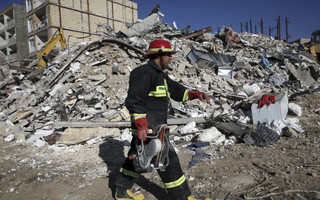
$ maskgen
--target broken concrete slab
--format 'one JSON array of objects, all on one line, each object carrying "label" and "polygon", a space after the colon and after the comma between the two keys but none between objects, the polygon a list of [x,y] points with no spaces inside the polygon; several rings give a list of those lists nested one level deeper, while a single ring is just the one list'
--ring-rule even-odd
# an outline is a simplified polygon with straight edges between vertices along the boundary
[{"label": "broken concrete slab", "polygon": [[126,30],[121,31],[122,33],[129,37],[138,36],[144,35],[153,28],[158,25],[161,24],[160,16],[159,13],[154,13],[146,18],[134,24],[129,28],[125,29]]},{"label": "broken concrete slab", "polygon": [[305,86],[309,86],[315,83],[316,80],[314,80],[310,73],[310,72],[309,68],[302,70],[304,69],[296,69],[296,68],[293,64],[289,63],[288,63],[287,67],[288,69],[297,80],[301,81],[301,83]]},{"label": "broken concrete slab", "polygon": [[56,141],[57,144],[61,144],[72,145],[81,143],[97,137],[101,137],[105,136],[112,137],[118,137],[120,134],[120,130],[117,128],[103,128],[100,127],[96,128],[68,128],[62,133],[60,138]]}]

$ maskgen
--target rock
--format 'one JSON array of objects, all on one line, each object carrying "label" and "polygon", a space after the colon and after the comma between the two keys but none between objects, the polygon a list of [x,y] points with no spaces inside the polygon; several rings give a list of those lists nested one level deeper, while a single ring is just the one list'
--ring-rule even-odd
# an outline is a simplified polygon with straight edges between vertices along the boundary
[{"label": "rock", "polygon": [[15,138],[14,134],[11,134],[7,136],[4,140],[4,141],[9,142],[14,140]]},{"label": "rock", "polygon": [[249,95],[249,96],[258,92],[259,90],[260,92],[260,87],[256,84],[248,85],[250,84],[245,84],[243,87],[244,92]]},{"label": "rock", "polygon": [[294,103],[289,103],[288,106],[290,110],[298,116],[301,116],[302,114],[302,110],[300,106]]},{"label": "rock", "polygon": [[190,133],[195,131],[196,123],[193,121],[188,123],[187,124],[179,129],[180,133]]},{"label": "rock", "polygon": [[212,142],[217,144],[221,144],[224,140],[225,142],[225,136],[219,131],[214,127],[210,127],[212,128],[206,129],[201,133],[198,136],[197,140],[201,142]]},{"label": "rock", "polygon": [[119,111],[120,113],[120,114],[122,117],[124,121],[130,121],[130,115],[129,111],[125,108],[123,108]]}]

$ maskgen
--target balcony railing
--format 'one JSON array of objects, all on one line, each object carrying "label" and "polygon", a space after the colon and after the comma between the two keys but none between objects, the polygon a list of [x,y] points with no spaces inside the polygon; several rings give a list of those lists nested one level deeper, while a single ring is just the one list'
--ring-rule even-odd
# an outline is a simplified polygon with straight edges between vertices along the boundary
[{"label": "balcony railing", "polygon": [[42,23],[36,24],[36,30],[43,28],[41,27],[47,26],[47,19],[44,19],[44,20],[40,22]]},{"label": "balcony railing", "polygon": [[7,28],[8,28],[12,26],[14,26],[15,22],[16,21],[12,19],[12,21],[11,19],[8,23],[7,21],[7,26],[6,24]]},{"label": "balcony railing", "polygon": [[6,46],[8,42],[7,41],[3,41],[1,42],[0,43],[0,49],[2,49]]},{"label": "balcony railing", "polygon": [[16,41],[16,36],[9,38],[8,41],[8,45],[11,45],[15,43]]}]

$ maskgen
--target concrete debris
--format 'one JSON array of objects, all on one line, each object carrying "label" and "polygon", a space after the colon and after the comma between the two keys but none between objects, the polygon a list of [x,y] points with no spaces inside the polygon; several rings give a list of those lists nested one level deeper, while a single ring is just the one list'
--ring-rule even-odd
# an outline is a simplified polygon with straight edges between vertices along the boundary
[{"label": "concrete debris", "polygon": [[112,128],[108,129],[109,128],[104,128],[98,127],[100,128],[69,128],[64,131],[59,139],[56,143],[59,144],[65,144],[69,145],[78,144],[82,142],[86,142],[92,139],[96,138],[105,137],[107,136],[112,138],[116,137],[120,135],[120,130],[116,128]]},{"label": "concrete debris", "polygon": [[223,135],[216,127],[212,127],[209,129],[207,129],[203,131],[203,132],[199,134],[197,140],[200,142],[214,142],[216,144],[221,144],[226,140],[225,135]]},{"label": "concrete debris", "polygon": [[269,78],[269,82],[277,86],[279,86],[283,84],[286,80],[286,79],[277,73],[275,73]]},{"label": "concrete debris", "polygon": [[158,13],[153,13],[153,14],[131,26],[131,27],[122,31],[126,36],[130,37],[137,36],[141,36],[145,35],[145,34],[156,26],[161,24],[160,14]]},{"label": "concrete debris", "polygon": [[289,103],[289,105],[288,105],[290,110],[294,112],[297,116],[301,116],[302,114],[302,108],[298,105],[294,103]]},{"label": "concrete debris", "polygon": [[181,132],[179,133],[191,133],[197,131],[196,127],[196,123],[193,121],[188,123],[184,126],[182,127],[181,127],[179,131]]},{"label": "concrete debris", "polygon": [[4,140],[4,141],[9,142],[14,140],[15,138],[14,134],[9,134]]},{"label": "concrete debris", "polygon": [[244,92],[248,95],[250,96],[260,91],[260,86],[259,88],[258,84],[254,84],[250,85],[251,84],[245,84],[243,87]]},{"label": "concrete debris", "polygon": [[[122,32],[102,35],[100,40],[75,45],[59,53],[45,69],[28,71],[15,68],[2,67],[0,81],[0,135],[8,142],[16,140],[23,143],[31,143],[38,147],[56,144],[62,145],[93,144],[105,137],[111,137],[126,142],[131,140],[130,123],[130,114],[123,104],[127,94],[129,75],[133,69],[146,62],[144,57],[150,41],[156,38],[167,38],[171,43],[176,53],[169,69],[169,77],[193,89],[207,92],[211,99],[212,105],[204,104],[198,100],[182,103],[172,102],[168,124],[177,126],[173,132],[175,141],[182,138],[186,142],[191,141],[193,137],[198,136],[199,141],[222,145],[231,137],[242,139],[250,134],[252,144],[262,144],[254,141],[253,133],[274,132],[280,136],[286,129],[286,135],[296,135],[293,130],[299,133],[303,132],[303,128],[298,125],[298,121],[287,118],[288,108],[298,117],[302,115],[302,108],[288,100],[299,92],[316,91],[319,87],[319,65],[314,61],[307,58],[306,53],[293,50],[291,46],[284,42],[263,34],[237,33],[230,27],[224,27],[215,35],[210,33],[211,26],[189,34],[190,25],[187,29],[178,30],[175,23],[173,28],[160,22],[163,14],[156,12],[132,25]],[[264,94],[277,95],[276,103],[258,108],[258,102]],[[263,127],[255,128],[264,122],[273,127],[271,131]],[[204,131],[204,125],[208,126]]]}]

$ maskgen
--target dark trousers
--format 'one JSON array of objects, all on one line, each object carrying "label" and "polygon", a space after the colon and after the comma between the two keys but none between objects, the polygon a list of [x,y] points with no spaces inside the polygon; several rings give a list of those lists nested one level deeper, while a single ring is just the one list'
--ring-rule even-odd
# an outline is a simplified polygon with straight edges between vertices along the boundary
[{"label": "dark trousers", "polygon": [[[169,164],[164,171],[158,170],[158,173],[164,184],[169,195],[172,200],[186,200],[191,194],[187,181],[184,176],[183,172],[180,165],[178,156],[171,144],[170,145],[168,156],[169,158]],[[131,174],[121,172],[118,176],[115,185],[118,187],[126,188],[128,189],[132,188],[138,177]],[[126,158],[121,168],[127,171],[135,173],[133,174],[140,175],[140,174],[135,172],[133,164],[133,160]],[[136,153],[135,143],[139,140],[134,134],[131,144],[131,148],[129,151],[128,156]],[[169,188],[165,185],[171,185]],[[167,183],[174,183],[172,184],[165,184]],[[177,184],[175,187],[175,182]]]}]

